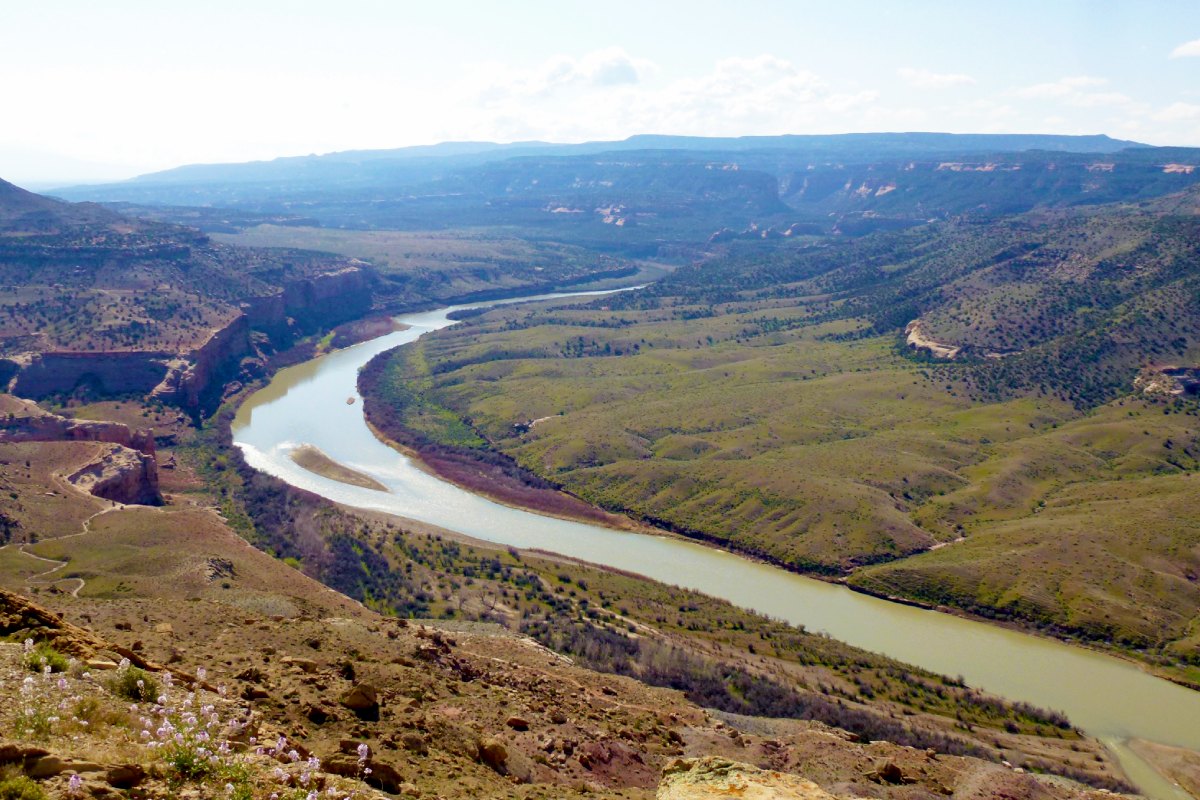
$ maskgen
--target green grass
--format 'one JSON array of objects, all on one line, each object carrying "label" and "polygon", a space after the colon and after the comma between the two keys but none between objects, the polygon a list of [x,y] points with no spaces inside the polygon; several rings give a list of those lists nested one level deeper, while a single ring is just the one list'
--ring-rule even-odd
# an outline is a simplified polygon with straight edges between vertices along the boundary
[{"label": "green grass", "polygon": [[812,572],[849,575],[862,588],[944,604],[1136,650],[1148,660],[1174,664],[1197,659],[1200,557],[1200,515],[1194,482],[1200,454],[1200,417],[1194,403],[1129,398],[1084,413],[1063,399],[1037,395],[987,401],[971,396],[939,370],[900,354],[893,335],[869,336],[854,318],[825,321],[810,298],[704,306],[608,307],[603,299],[585,307],[499,309],[387,356],[392,397],[405,396],[406,424],[435,439],[482,435],[490,445],[587,500]]},{"label": "green grass", "polygon": [[68,658],[53,647],[49,642],[41,641],[36,643],[23,654],[23,665],[29,670],[36,672],[42,672],[48,668],[50,672],[64,672],[68,669],[69,663]]},{"label": "green grass", "polygon": [[0,777],[0,800],[46,800],[47,796],[44,790],[39,783],[23,775],[6,775]]}]

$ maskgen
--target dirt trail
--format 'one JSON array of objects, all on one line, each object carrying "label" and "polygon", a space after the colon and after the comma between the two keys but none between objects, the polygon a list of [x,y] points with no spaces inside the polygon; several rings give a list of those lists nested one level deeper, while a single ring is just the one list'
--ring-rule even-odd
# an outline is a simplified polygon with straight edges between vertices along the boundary
[{"label": "dirt trail", "polygon": [[[78,597],[78,593],[87,584],[84,579],[77,577],[44,580],[45,578],[63,569],[70,563],[70,559],[54,559],[45,557],[29,552],[28,548],[36,543],[22,543],[17,548],[20,553],[36,560],[55,565],[49,569],[31,576],[26,580],[26,584],[31,587],[37,585],[53,586],[63,581],[77,581],[78,585],[68,593],[73,597]],[[78,533],[52,539],[47,541],[59,542],[85,535],[91,532],[91,521],[100,515],[123,509],[124,505],[116,505],[100,510],[89,516],[83,521],[82,530]]]}]

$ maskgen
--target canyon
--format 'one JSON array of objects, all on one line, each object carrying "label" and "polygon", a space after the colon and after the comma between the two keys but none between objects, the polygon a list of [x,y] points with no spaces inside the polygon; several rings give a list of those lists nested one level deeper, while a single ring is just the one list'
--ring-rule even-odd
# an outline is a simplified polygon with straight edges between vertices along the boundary
[{"label": "canyon", "polygon": [[37,442],[100,443],[107,445],[92,453],[89,462],[63,476],[67,482],[82,492],[121,504],[160,505],[163,501],[159,488],[155,442],[152,431],[132,429],[127,425],[118,422],[73,420],[41,410],[35,403],[8,394],[0,394],[0,445]]}]

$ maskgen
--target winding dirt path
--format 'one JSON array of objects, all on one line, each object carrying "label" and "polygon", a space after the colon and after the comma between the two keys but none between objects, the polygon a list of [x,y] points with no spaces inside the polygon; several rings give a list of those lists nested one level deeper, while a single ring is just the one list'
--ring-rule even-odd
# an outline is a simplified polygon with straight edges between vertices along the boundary
[{"label": "winding dirt path", "polygon": [[[46,586],[53,586],[64,581],[77,581],[78,585],[68,593],[73,597],[78,598],[79,591],[87,584],[83,578],[78,577],[51,579],[46,578],[63,569],[70,563],[70,559],[55,559],[44,557],[28,551],[28,547],[40,543],[22,543],[17,548],[20,553],[36,560],[55,565],[45,571],[29,576],[26,580],[26,585],[30,587],[37,585]],[[118,504],[99,510],[85,519],[80,532],[48,540],[47,541],[58,542],[86,535],[91,532],[91,522],[97,517],[104,514],[123,509],[123,505]]]}]

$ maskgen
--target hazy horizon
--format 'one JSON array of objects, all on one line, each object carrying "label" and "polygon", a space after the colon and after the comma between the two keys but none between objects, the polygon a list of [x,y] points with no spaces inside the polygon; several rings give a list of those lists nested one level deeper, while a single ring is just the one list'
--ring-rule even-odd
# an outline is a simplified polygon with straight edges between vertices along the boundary
[{"label": "hazy horizon", "polygon": [[931,0],[910,4],[752,2],[735,7],[719,2],[608,3],[605,7],[563,6],[535,0],[504,7],[483,3],[400,4],[355,0],[332,9],[322,4],[217,0],[200,8],[169,8],[144,0],[118,0],[100,7],[78,1],[0,10],[2,29],[10,33],[0,53],[11,123],[0,130],[0,178],[37,187],[120,179],[185,164],[248,161],[359,149],[384,149],[449,141],[616,141],[640,133],[718,136],[916,131],[975,133],[1101,134],[1157,145],[1200,146],[1200,5],[1173,0],[1140,5],[1074,1],[1045,5],[1019,0],[996,9]]}]

